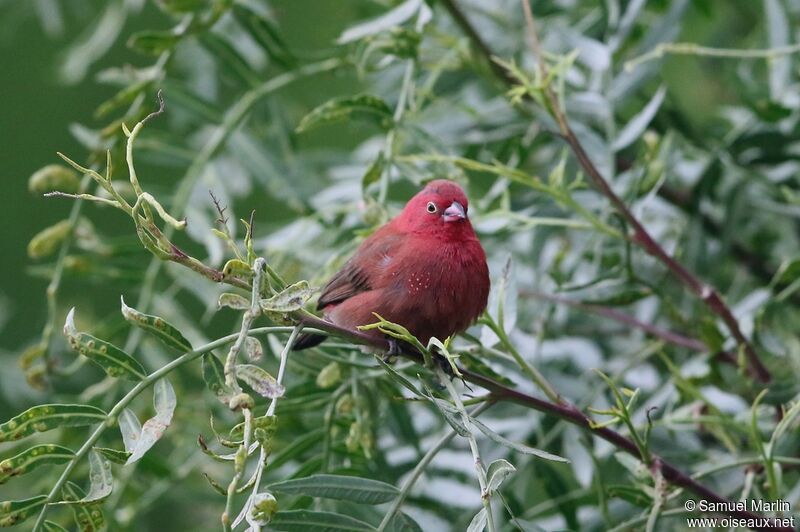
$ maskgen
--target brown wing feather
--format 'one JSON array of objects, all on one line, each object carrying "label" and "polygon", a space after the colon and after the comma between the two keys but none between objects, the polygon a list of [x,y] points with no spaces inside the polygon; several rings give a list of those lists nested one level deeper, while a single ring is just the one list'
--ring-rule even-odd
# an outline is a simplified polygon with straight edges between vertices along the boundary
[{"label": "brown wing feather", "polygon": [[316,308],[320,310],[329,305],[339,303],[357,294],[377,288],[382,283],[383,275],[391,261],[392,252],[400,245],[404,235],[386,231],[388,226],[384,226],[362,243],[354,255],[345,264],[340,271],[335,274],[323,289]]}]

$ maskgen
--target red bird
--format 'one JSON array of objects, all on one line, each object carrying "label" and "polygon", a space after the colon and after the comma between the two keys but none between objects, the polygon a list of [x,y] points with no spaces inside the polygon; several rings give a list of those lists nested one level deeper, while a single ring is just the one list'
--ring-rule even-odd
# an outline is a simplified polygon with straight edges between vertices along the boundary
[{"label": "red bird", "polygon": [[[376,322],[375,313],[390,321],[404,326],[426,346],[431,337],[443,339],[465,330],[478,318],[487,305],[490,283],[485,253],[467,216],[468,201],[462,188],[454,182],[435,179],[409,201],[402,212],[365,240],[337,274],[324,287],[317,306],[327,320],[339,326],[352,329]],[[308,334],[300,337],[294,347],[295,351],[319,344],[325,336]],[[367,333],[379,338],[384,337],[377,329]]]}]

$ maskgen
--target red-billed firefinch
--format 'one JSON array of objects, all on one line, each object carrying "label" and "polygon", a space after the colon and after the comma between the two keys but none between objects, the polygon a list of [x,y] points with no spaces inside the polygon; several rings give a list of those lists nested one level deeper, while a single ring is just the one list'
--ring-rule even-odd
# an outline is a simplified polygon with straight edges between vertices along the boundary
[{"label": "red-billed firefinch", "polygon": [[[435,179],[409,201],[402,212],[365,240],[337,274],[324,287],[317,306],[327,320],[339,326],[352,329],[377,321],[374,312],[387,320],[404,326],[425,345],[431,337],[443,339],[468,328],[486,308],[490,285],[486,256],[467,216],[468,201],[462,188],[454,182]],[[324,338],[320,335],[307,334],[300,337],[293,349],[298,350],[319,344]],[[372,330],[368,333],[382,338],[380,331]]]}]

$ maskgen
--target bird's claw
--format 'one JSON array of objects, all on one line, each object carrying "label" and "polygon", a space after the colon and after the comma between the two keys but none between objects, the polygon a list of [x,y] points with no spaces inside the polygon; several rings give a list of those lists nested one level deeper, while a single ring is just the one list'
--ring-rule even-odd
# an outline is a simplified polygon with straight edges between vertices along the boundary
[{"label": "bird's claw", "polygon": [[383,361],[387,364],[392,364],[398,356],[402,354],[402,350],[397,339],[392,338],[388,338],[389,349],[383,356]]}]

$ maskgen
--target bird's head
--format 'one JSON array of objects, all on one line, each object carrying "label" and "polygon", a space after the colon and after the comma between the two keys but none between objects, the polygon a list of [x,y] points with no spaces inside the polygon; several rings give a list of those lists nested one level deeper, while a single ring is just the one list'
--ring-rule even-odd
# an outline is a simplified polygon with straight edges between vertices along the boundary
[{"label": "bird's head", "polygon": [[406,230],[415,232],[430,233],[458,234],[465,232],[472,233],[472,228],[468,218],[468,201],[463,189],[454,182],[446,180],[434,180],[427,184],[425,188],[411,198],[398,218],[398,223]]}]

